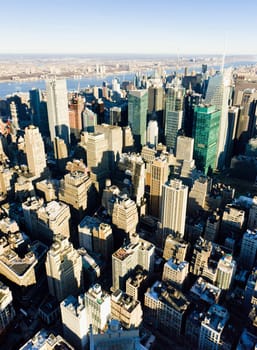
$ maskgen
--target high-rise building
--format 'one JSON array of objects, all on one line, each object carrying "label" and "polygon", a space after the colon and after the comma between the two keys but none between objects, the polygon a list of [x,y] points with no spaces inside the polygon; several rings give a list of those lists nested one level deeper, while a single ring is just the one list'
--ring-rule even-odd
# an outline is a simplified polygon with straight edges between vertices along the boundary
[{"label": "high-rise building", "polygon": [[130,238],[133,234],[135,234],[138,223],[138,213],[136,205],[136,203],[125,195],[124,196],[118,197],[117,196],[113,206],[112,219],[112,223],[117,226],[117,228],[124,230],[126,234],[128,234]]},{"label": "high-rise building", "polygon": [[108,146],[108,142],[105,137],[104,133],[92,133],[88,134],[87,147],[87,164],[91,172],[91,177],[96,186],[98,182],[98,189],[103,187],[106,178],[108,178],[109,172],[109,167]]},{"label": "high-rise building", "polygon": [[14,318],[16,313],[12,302],[13,302],[12,293],[10,289],[5,285],[1,282],[0,283],[0,335],[4,332],[6,328],[11,322]]},{"label": "high-rise building", "polygon": [[215,210],[207,219],[205,229],[205,234],[204,236],[205,240],[213,242],[215,242],[218,237],[220,226],[220,216]]},{"label": "high-rise building", "polygon": [[182,184],[182,180],[174,179],[176,180],[171,180],[163,185],[162,194],[161,220],[163,232],[163,243],[166,238],[168,234],[172,234],[181,238],[183,238],[185,229],[186,211],[187,205],[188,187]]},{"label": "high-rise building", "polygon": [[208,265],[208,260],[211,254],[212,250],[212,246],[211,242],[206,241],[202,238],[200,237],[197,241],[194,246],[193,254],[191,262],[190,271],[194,274],[198,276],[202,274],[204,270]]},{"label": "high-rise building", "polygon": [[164,90],[162,86],[150,86],[148,89],[148,112],[151,113],[154,111],[157,112],[163,110],[164,94]]},{"label": "high-rise building", "polygon": [[143,314],[141,305],[140,301],[137,300],[118,289],[112,293],[111,298],[111,313],[112,319],[119,320],[122,326],[127,329],[138,328],[142,322],[142,318]]},{"label": "high-rise building", "polygon": [[122,151],[122,131],[121,127],[106,124],[102,124],[100,125],[96,125],[95,128],[95,132],[104,134],[107,141],[109,168],[111,171],[115,171],[115,166],[119,159],[121,155]]},{"label": "high-rise building", "polygon": [[47,103],[48,117],[50,133],[51,139],[53,143],[55,138],[56,137],[62,138],[66,144],[69,144],[70,136],[69,117],[68,106],[67,89],[65,80],[46,80]]},{"label": "high-rise building", "polygon": [[97,334],[102,331],[106,328],[107,324],[111,317],[111,298],[109,294],[103,290],[99,284],[94,284],[84,295],[85,303],[87,310],[89,324],[91,324],[93,329],[94,334]]},{"label": "high-rise building", "polygon": [[39,127],[41,122],[40,113],[40,91],[37,89],[34,88],[29,91],[29,99],[32,116],[32,124]]},{"label": "high-rise building", "polygon": [[29,125],[31,126],[25,128],[25,137],[24,135],[26,153],[29,170],[29,172],[33,175],[39,177],[37,176],[43,175],[42,174],[46,168],[46,156],[44,148],[44,144],[40,133],[38,128],[32,125]]},{"label": "high-rise building", "polygon": [[184,282],[188,274],[189,270],[189,263],[185,261],[178,261],[172,258],[166,262],[164,266],[163,271],[162,280],[166,282],[170,282],[173,285],[178,288],[182,288]]},{"label": "high-rise building", "polygon": [[227,147],[226,140],[227,142],[228,122],[228,110],[230,93],[231,85],[231,70],[229,69],[218,73],[209,80],[205,99],[205,103],[215,105],[216,109],[220,111],[220,121],[216,123],[218,123],[218,131],[213,131],[210,133],[216,133],[215,140],[218,135],[216,154],[216,161],[214,166],[221,170],[224,166],[227,153]]},{"label": "high-rise building", "polygon": [[169,168],[167,160],[164,156],[163,158],[159,158],[155,159],[151,165],[151,169],[150,190],[150,213],[155,217],[160,217],[161,211],[161,203],[163,184],[167,181],[169,173]]},{"label": "high-rise building", "polygon": [[83,130],[87,131],[88,132],[94,132],[94,128],[96,124],[97,126],[97,114],[95,113],[91,110],[86,107],[82,113],[82,118]]},{"label": "high-rise building", "polygon": [[233,282],[233,279],[236,272],[236,264],[235,260],[233,260],[231,255],[224,255],[219,261],[217,266],[216,285],[223,290],[229,290]]},{"label": "high-rise building", "polygon": [[55,137],[53,143],[54,141],[54,153],[57,164],[59,170],[63,172],[65,168],[68,157],[68,152],[67,145],[64,140],[58,137]]},{"label": "high-rise building", "polygon": [[70,295],[77,295],[81,289],[83,284],[82,271],[82,259],[78,252],[74,249],[72,244],[68,240],[68,238],[61,235],[55,237],[54,242],[51,247],[47,254],[46,263],[46,270],[49,292],[50,294],[54,296],[60,301]]},{"label": "high-rise building", "polygon": [[177,160],[186,161],[192,161],[193,157],[194,141],[194,139],[190,137],[182,136],[178,136],[177,139],[176,158]]},{"label": "high-rise building", "polygon": [[257,228],[257,197],[255,196],[254,196],[249,212],[248,222],[247,225],[250,230],[256,230]]},{"label": "high-rise building", "polygon": [[145,294],[144,300],[145,310],[145,317],[148,321],[153,323],[154,327],[156,327],[169,334],[169,335],[180,336],[183,330],[185,322],[186,312],[189,307],[190,303],[186,297],[182,292],[168,284],[164,283],[165,282],[156,281],[151,288],[149,288]]},{"label": "high-rise building", "polygon": [[226,143],[227,151],[225,159],[225,164],[228,168],[230,165],[231,159],[235,153],[236,139],[236,132],[238,123],[239,109],[238,107],[232,106],[228,108],[228,124],[227,139]]},{"label": "high-rise building", "polygon": [[[123,153],[120,158],[118,165],[118,169],[123,172],[123,174],[127,176],[130,175],[130,180],[132,185],[131,196],[135,201],[138,207],[140,206],[143,200],[145,192],[145,164],[141,156],[134,153],[131,154]],[[120,177],[118,172],[115,173],[119,176],[120,181]]]},{"label": "high-rise building", "polygon": [[211,189],[211,180],[209,177],[205,176],[201,176],[197,179],[196,179],[191,190],[189,194],[188,203],[188,212],[190,215],[194,215],[198,213],[200,211],[205,209],[206,207],[206,200],[207,196]]},{"label": "high-rise building", "polygon": [[199,105],[195,107],[195,114],[193,127],[194,147],[194,158],[196,163],[196,167],[200,170],[202,170],[205,174],[216,169],[217,151],[219,136],[220,113],[215,106],[207,105]]},{"label": "high-rise building", "polygon": [[71,135],[72,133],[78,141],[80,134],[80,133],[82,129],[82,113],[84,109],[85,101],[81,96],[77,94],[74,94],[69,102],[69,121]]},{"label": "high-rise building", "polygon": [[183,124],[183,102],[185,90],[181,85],[181,82],[177,79],[172,87],[168,87],[166,95],[165,110],[165,134],[166,144],[168,148],[175,150],[176,148],[176,142],[178,131],[182,128]]},{"label": "high-rise building", "polygon": [[69,206],[66,204],[61,202],[53,201],[46,203],[41,199],[38,200],[34,197],[28,198],[26,202],[22,203],[22,207],[24,215],[25,224],[32,238],[44,241],[47,243],[52,243],[53,239],[56,235],[61,234],[69,238],[70,234],[69,221],[71,216]]},{"label": "high-rise building", "polygon": [[88,338],[89,326],[86,307],[85,306],[85,302],[83,294],[75,298],[74,296],[69,296],[62,301],[60,305],[63,330],[63,334],[65,339],[69,339],[69,341],[75,348],[80,350],[84,350],[88,342]]},{"label": "high-rise building", "polygon": [[188,247],[188,243],[182,239],[178,237],[174,237],[174,235],[170,234],[166,237],[166,238],[164,246],[163,257],[166,260],[170,260],[168,259],[173,258],[175,260],[182,261],[180,262],[185,261],[186,256]]},{"label": "high-rise building", "polygon": [[146,141],[148,146],[156,148],[158,143],[158,124],[156,120],[150,120],[147,127],[147,134]]},{"label": "high-rise building", "polygon": [[222,343],[222,334],[227,323],[229,318],[229,314],[226,308],[217,304],[213,304],[209,309],[204,319],[201,324],[198,347],[199,350],[215,350],[220,348]]},{"label": "high-rise building", "polygon": [[128,122],[131,127],[135,142],[136,147],[140,149],[140,148],[146,144],[146,120],[147,116],[148,98],[148,94],[147,90],[130,90],[128,97]]},{"label": "high-rise building", "polygon": [[141,265],[145,270],[150,272],[153,271],[154,263],[154,254],[155,246],[152,244],[142,239],[141,239],[136,243],[131,243],[118,249],[112,256],[112,286],[113,290],[120,289],[125,291],[125,282],[128,277],[128,273],[132,270],[138,265]]},{"label": "high-rise building", "polygon": [[110,125],[118,125],[121,121],[121,107],[120,107],[115,106],[110,108],[110,114],[109,121]]},{"label": "high-rise building", "polygon": [[248,229],[244,234],[242,240],[240,254],[240,261],[243,267],[249,270],[254,266],[256,258],[257,248],[257,231],[252,231]]},{"label": "high-rise building", "polygon": [[184,127],[185,135],[189,137],[192,137],[193,124],[194,118],[194,107],[199,104],[201,103],[201,95],[192,91],[189,91],[185,97],[184,100]]}]

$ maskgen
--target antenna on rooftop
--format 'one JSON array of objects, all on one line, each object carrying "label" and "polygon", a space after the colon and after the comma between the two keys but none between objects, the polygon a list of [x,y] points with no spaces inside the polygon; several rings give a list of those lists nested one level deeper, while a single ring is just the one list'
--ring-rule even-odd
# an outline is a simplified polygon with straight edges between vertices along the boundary
[{"label": "antenna on rooftop", "polygon": [[221,65],[220,70],[221,73],[225,72],[224,71],[225,58],[227,46],[227,33],[225,33],[224,45],[224,49],[223,52]]}]

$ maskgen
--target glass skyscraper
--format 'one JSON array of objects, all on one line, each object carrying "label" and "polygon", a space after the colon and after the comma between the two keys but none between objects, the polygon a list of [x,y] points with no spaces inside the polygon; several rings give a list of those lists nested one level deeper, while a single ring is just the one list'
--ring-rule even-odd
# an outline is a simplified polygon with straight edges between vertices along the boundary
[{"label": "glass skyscraper", "polygon": [[128,101],[128,122],[131,127],[137,149],[146,144],[146,122],[147,118],[148,98],[148,94],[147,90],[134,90],[129,92]]},{"label": "glass skyscraper", "polygon": [[216,109],[216,107],[212,105],[199,105],[195,107],[195,113],[193,127],[194,149],[194,157],[197,169],[204,171],[205,175],[216,168],[217,144],[218,145],[220,122],[220,111]]}]

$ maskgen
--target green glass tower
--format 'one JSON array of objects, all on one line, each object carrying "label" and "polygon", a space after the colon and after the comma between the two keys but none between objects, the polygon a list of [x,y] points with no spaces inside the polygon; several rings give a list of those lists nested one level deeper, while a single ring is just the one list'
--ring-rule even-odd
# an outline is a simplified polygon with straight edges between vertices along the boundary
[{"label": "green glass tower", "polygon": [[129,92],[128,99],[128,122],[131,127],[135,142],[136,147],[139,148],[146,144],[146,122],[147,118],[148,98],[148,94],[147,90],[134,90]]},{"label": "green glass tower", "polygon": [[194,142],[194,158],[196,163],[196,167],[201,170],[206,174],[215,169],[216,167],[216,162],[217,148],[219,136],[220,110],[217,110],[215,106],[211,105],[199,105],[195,106],[194,113],[193,132]]}]

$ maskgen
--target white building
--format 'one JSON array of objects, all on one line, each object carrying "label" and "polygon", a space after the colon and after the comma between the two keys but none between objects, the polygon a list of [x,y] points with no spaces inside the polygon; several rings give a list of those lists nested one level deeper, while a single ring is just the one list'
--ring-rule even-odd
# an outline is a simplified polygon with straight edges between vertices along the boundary
[{"label": "white building", "polygon": [[71,344],[77,349],[84,349],[88,341],[88,334],[89,328],[87,311],[86,311],[84,298],[83,295],[79,295],[77,299],[73,296],[69,296],[61,302],[60,306],[61,310],[61,316],[62,320],[63,332],[65,339],[68,339]]},{"label": "white building", "polygon": [[55,80],[50,80],[46,81],[47,106],[50,134],[52,142],[54,142],[55,137],[59,137],[63,139],[67,145],[70,139],[69,114],[68,109],[68,102],[66,82],[65,80],[57,80],[53,79]]},{"label": "white building", "polygon": [[30,173],[35,176],[39,176],[42,174],[46,167],[46,157],[43,140],[38,128],[32,125],[29,125],[31,126],[25,128],[25,134],[24,138],[25,142],[25,147],[27,159],[29,170]]},{"label": "white building", "polygon": [[235,260],[233,260],[231,255],[227,255],[222,257],[219,261],[217,266],[216,285],[223,290],[229,290],[233,281],[233,278],[236,272],[236,264]]},{"label": "white building", "polygon": [[1,282],[0,283],[0,335],[10,323],[13,319],[15,316],[15,312],[14,308],[12,304],[13,299],[11,290],[5,285]]},{"label": "white building", "polygon": [[227,310],[223,307],[217,304],[213,304],[209,309],[204,319],[201,323],[200,334],[199,339],[198,350],[217,350],[221,348],[222,341],[221,336],[222,338],[222,333],[226,324],[227,324],[229,318],[229,314]]},{"label": "white building", "polygon": [[170,282],[178,287],[182,287],[183,284],[188,274],[189,268],[189,263],[185,261],[181,262],[175,260],[171,258],[165,263],[163,271],[162,279],[163,281]]},{"label": "white building", "polygon": [[162,196],[161,221],[163,229],[163,238],[165,239],[168,234],[178,235],[179,237],[183,238],[185,229],[186,211],[187,205],[188,187],[182,184],[182,181],[175,179],[176,180],[171,180],[163,185]]},{"label": "white building", "polygon": [[148,145],[152,147],[156,148],[158,143],[158,124],[156,120],[151,120],[148,122],[147,131],[147,135],[146,140]]}]

